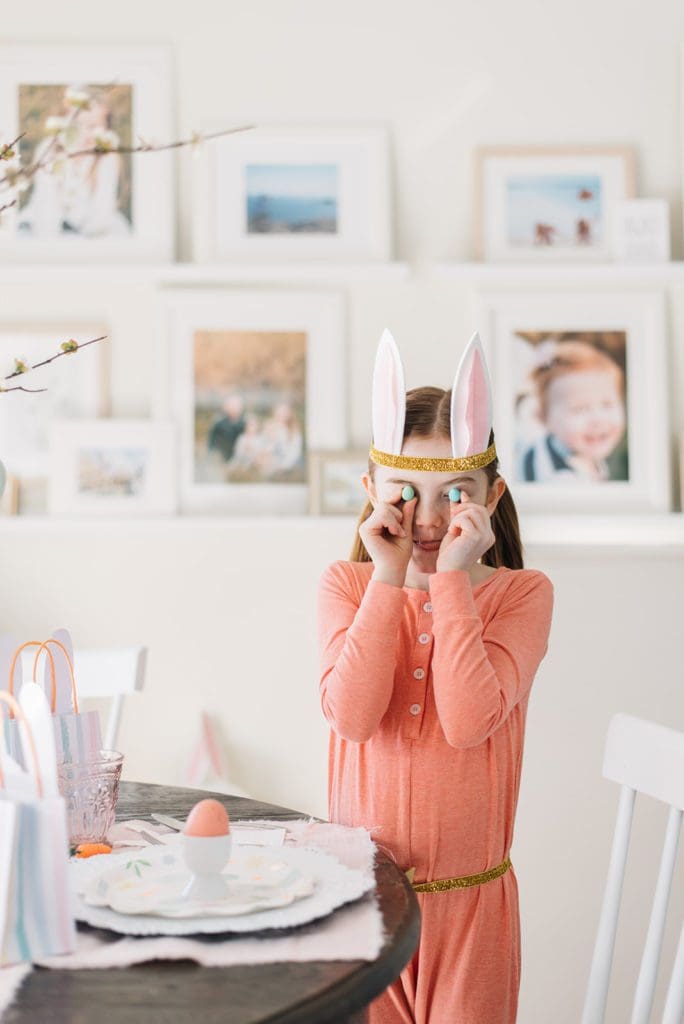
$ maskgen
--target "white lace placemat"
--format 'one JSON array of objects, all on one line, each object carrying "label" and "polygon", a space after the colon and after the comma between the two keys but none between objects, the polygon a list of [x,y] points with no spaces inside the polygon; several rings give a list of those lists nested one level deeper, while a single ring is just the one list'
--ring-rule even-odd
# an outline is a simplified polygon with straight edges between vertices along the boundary
[{"label": "white lace placemat", "polygon": [[[207,967],[280,962],[355,960],[374,960],[379,954],[385,939],[382,919],[375,893],[371,892],[355,903],[341,907],[329,916],[285,934],[272,937],[236,935],[224,941],[165,936],[157,937],[119,937],[86,931],[77,932],[77,949],[73,954],[40,960],[40,966],[62,969],[121,967],[158,959],[190,959]],[[369,832],[363,828],[349,828],[339,825],[299,820],[285,822],[288,832],[287,845],[323,850],[338,858],[346,866],[372,875],[376,849]],[[0,1011],[11,1002],[17,980],[21,981],[25,968],[0,968]]]}]

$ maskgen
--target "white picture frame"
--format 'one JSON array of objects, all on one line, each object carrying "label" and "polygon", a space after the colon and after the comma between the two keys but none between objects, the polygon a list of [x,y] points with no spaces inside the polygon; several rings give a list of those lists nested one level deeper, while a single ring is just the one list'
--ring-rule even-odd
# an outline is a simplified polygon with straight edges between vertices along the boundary
[{"label": "white picture frame", "polygon": [[[309,502],[305,455],[309,448],[341,449],[346,446],[346,386],[343,297],[339,293],[257,290],[222,291],[208,288],[169,289],[159,296],[159,329],[157,343],[158,386],[155,404],[156,416],[173,419],[178,429],[178,469],[182,512],[281,515],[307,514]],[[209,451],[223,404],[236,394],[243,405],[237,416],[251,419],[256,441],[267,435],[270,412],[275,416],[276,392],[279,405],[291,403],[291,434],[300,433],[300,461],[290,472],[259,475],[259,470],[231,474],[237,454],[235,448]],[[251,368],[242,378],[225,367],[235,352],[249,354],[251,345],[273,345],[273,377],[255,386]],[[297,395],[279,389],[279,366],[290,341],[300,346],[298,356],[292,357],[298,377]]]},{"label": "white picture frame", "polygon": [[52,431],[49,507],[50,515],[57,517],[104,517],[167,516],[176,512],[175,459],[175,429],[172,423],[147,420],[109,420],[72,421],[55,421]]},{"label": "white picture frame", "polygon": [[368,472],[368,450],[343,451],[313,451],[309,453],[310,497],[310,513],[316,516],[352,516],[359,517],[367,500],[361,481],[362,475]]},{"label": "white picture frame", "polygon": [[[25,263],[166,262],[174,258],[175,228],[173,161],[171,150],[124,155],[110,154],[95,158],[84,157],[81,163],[64,160],[37,174],[16,207],[5,211],[0,229],[0,261]],[[137,146],[141,139],[155,146],[173,142],[173,102],[170,49],[165,46],[130,45],[116,46],[7,45],[0,47],[0,139],[8,142],[27,132],[18,145],[22,161],[48,156],[50,125],[66,111],[76,135],[67,149],[91,148],[95,131],[115,131],[112,144]],[[89,90],[100,101],[75,114],[66,90]]]},{"label": "white picture frame", "polygon": [[635,153],[630,147],[530,147],[490,146],[475,150],[475,259],[493,262],[585,263],[614,261],[615,257],[614,232],[615,202],[635,196]]},{"label": "white picture frame", "polygon": [[90,419],[108,416],[110,412],[110,340],[108,327],[101,322],[62,318],[20,321],[0,319],[0,374],[3,378],[14,370],[14,360],[19,359],[31,366],[57,355],[62,342],[73,339],[80,344],[95,341],[76,352],[60,356],[47,365],[3,382],[5,387],[20,386],[37,390],[33,393],[9,391],[0,395],[0,433],[3,461],[16,482],[18,492],[17,511],[24,515],[40,515],[46,513],[50,457],[49,441],[53,423],[59,418]]},{"label": "white picture frame", "polygon": [[[663,293],[562,292],[481,294],[475,298],[474,316],[488,356],[494,399],[494,428],[501,473],[510,484],[515,502],[522,511],[589,514],[598,513],[670,512],[672,498],[665,304]],[[592,349],[576,347],[569,364],[568,347],[559,352],[558,346],[573,339]],[[549,389],[553,374],[565,377],[562,391]],[[568,379],[568,364],[587,373]],[[619,427],[620,401],[624,428]],[[596,401],[602,410],[596,420]],[[571,405],[576,394],[582,401]],[[566,367],[560,372],[558,358]]]},{"label": "white picture frame", "polygon": [[653,263],[667,263],[671,259],[669,209],[667,200],[654,198],[639,198],[619,201],[615,203],[614,245],[616,258],[619,262],[648,264]]},{"label": "white picture frame", "polygon": [[386,261],[392,257],[391,206],[387,131],[383,125],[303,125],[263,123],[256,119],[236,118],[234,124],[256,123],[254,129],[205,142],[193,162],[193,256],[197,262],[278,262],[286,260],[347,261]]}]

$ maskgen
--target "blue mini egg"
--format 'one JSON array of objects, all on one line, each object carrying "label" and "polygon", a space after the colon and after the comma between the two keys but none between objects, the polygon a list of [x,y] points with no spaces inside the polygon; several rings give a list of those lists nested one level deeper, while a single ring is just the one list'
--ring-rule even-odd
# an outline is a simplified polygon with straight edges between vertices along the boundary
[{"label": "blue mini egg", "polygon": [[449,497],[450,501],[456,503],[460,502],[461,498],[461,491],[456,487],[452,487],[449,492]]},{"label": "blue mini egg", "polygon": [[402,500],[407,501],[412,500],[415,496],[415,491],[409,484],[403,487],[401,494]]}]

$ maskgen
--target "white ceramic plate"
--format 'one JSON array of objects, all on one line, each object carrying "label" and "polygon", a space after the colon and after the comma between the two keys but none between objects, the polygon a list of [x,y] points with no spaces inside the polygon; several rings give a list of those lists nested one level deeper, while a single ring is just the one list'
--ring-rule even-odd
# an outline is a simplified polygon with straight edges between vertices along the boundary
[{"label": "white ceramic plate", "polygon": [[[334,857],[316,849],[289,847],[236,847],[224,872],[237,874],[241,889],[236,889],[244,903],[236,901],[226,908],[195,906],[193,916],[159,915],[160,878],[165,878],[173,894],[179,882],[169,880],[181,873],[186,882],[189,876],[181,860],[181,852],[171,847],[156,847],[70,861],[75,918],[96,927],[134,935],[180,935],[232,932],[246,933],[302,925],[327,915],[343,904],[356,900],[374,888],[374,878],[366,873],[349,868]],[[123,913],[113,908],[113,903],[120,907],[138,906],[136,911]],[[277,865],[269,879],[271,865]],[[250,898],[252,909],[246,909]]]}]

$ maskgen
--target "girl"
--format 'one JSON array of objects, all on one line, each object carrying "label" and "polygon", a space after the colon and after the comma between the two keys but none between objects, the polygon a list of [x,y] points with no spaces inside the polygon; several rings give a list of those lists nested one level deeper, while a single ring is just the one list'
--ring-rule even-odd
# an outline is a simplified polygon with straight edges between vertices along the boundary
[{"label": "girl", "polygon": [[362,515],[351,562],[335,562],[321,577],[319,608],[322,709],[332,729],[329,750],[329,813],[331,821],[373,829],[381,845],[409,875],[421,907],[422,927],[419,948],[401,975],[369,1009],[370,1024],[514,1024],[521,968],[517,884],[509,859],[519,786],[526,711],[531,684],[548,644],[553,588],[543,573],[524,569],[515,506],[499,473],[491,426],[491,401],[483,351],[475,335],[461,361],[452,393],[428,386],[405,393],[399,353],[387,331],[378,350],[373,391],[373,444],[365,485],[370,500]]}]

